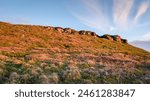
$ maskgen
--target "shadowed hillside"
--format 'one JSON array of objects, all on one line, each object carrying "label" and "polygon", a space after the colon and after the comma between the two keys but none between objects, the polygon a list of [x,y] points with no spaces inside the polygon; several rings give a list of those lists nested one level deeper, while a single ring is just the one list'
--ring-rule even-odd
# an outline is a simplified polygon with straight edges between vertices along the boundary
[{"label": "shadowed hillside", "polygon": [[150,83],[150,53],[146,51],[128,44],[127,40],[123,39],[118,35],[111,35],[107,34],[100,36],[93,32],[89,31],[77,31],[73,29],[69,28],[53,27],[49,26],[21,25],[16,25],[8,23],[0,22],[0,83]]}]

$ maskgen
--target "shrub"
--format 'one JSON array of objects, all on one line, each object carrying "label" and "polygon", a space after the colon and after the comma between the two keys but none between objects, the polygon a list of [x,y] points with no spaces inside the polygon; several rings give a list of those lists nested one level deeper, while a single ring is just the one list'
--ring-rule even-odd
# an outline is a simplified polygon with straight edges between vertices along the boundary
[{"label": "shrub", "polygon": [[59,81],[59,77],[57,73],[52,73],[49,78],[50,79],[50,83],[55,84],[57,84]]}]

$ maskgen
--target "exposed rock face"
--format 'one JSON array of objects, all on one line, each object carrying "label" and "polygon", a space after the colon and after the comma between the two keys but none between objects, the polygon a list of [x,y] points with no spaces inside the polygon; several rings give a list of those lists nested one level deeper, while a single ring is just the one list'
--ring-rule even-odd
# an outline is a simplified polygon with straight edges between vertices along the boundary
[{"label": "exposed rock face", "polygon": [[83,35],[87,35],[96,36],[96,33],[94,32],[81,30],[80,32],[79,30],[79,34]]},{"label": "exposed rock face", "polygon": [[49,30],[55,30],[59,32],[60,33],[64,33],[71,34],[77,32],[76,30],[69,28],[56,27],[48,26],[50,27],[45,27]]},{"label": "exposed rock face", "polygon": [[66,28],[65,27],[64,32],[68,33],[72,33],[72,29],[68,28]]},{"label": "exposed rock face", "polygon": [[85,35],[86,35],[87,32],[83,30],[78,32],[80,33],[78,34]]},{"label": "exposed rock face", "polygon": [[55,27],[55,31],[56,29],[59,33],[63,33],[64,31],[64,29],[60,27]]},{"label": "exposed rock face", "polygon": [[104,38],[109,40],[112,41],[116,41],[122,43],[128,43],[126,39],[122,39],[119,35],[112,35],[106,34],[102,36],[100,36],[100,38]]},{"label": "exposed rock face", "polygon": [[54,30],[54,27],[50,26],[46,28],[49,30]]},{"label": "exposed rock face", "polygon": [[127,43],[129,42],[125,39],[122,39],[122,43]]},{"label": "exposed rock face", "polygon": [[113,37],[109,36],[111,35],[106,34],[102,36],[100,36],[100,38],[104,38],[110,40],[110,41],[114,41]]},{"label": "exposed rock face", "polygon": [[112,36],[114,40],[121,43],[122,41],[121,37],[119,35],[115,35],[113,36]]},{"label": "exposed rock face", "polygon": [[64,28],[64,32],[68,34],[72,34],[78,31],[75,30],[70,28]]},{"label": "exposed rock face", "polygon": [[82,30],[81,31],[77,31],[73,29],[69,28],[54,27],[53,27],[50,26],[46,28],[49,30],[55,30],[59,32],[60,33],[72,34],[79,33],[81,35],[90,35],[95,37],[107,39],[111,41],[116,41],[122,43],[128,43],[126,39],[122,39],[119,35],[112,35],[106,34],[102,36],[97,35],[95,32]]},{"label": "exposed rock face", "polygon": [[94,32],[91,32],[92,37],[93,36],[97,36],[98,35]]}]

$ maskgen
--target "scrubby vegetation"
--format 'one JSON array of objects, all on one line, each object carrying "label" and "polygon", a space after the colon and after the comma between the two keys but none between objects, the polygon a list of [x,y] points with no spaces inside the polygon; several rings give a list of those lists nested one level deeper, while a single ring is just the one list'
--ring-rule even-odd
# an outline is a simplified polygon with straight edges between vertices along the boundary
[{"label": "scrubby vegetation", "polygon": [[88,31],[86,35],[83,30],[81,34],[77,31],[69,29],[53,28],[53,27],[22,25],[15,25],[7,23],[0,22],[0,83],[19,83],[23,84],[32,83],[50,83],[54,84],[61,83],[107,83],[150,83],[150,53],[141,49],[132,46],[126,43],[121,43],[116,41],[112,41],[104,38],[101,38],[93,33],[90,35]]},{"label": "scrubby vegetation", "polygon": [[3,62],[1,60],[0,65],[0,83],[25,83],[25,84],[30,83],[28,84],[37,83],[53,83],[51,84],[60,83],[106,83],[106,84],[113,83],[150,83],[149,77],[150,73],[150,68],[148,67],[140,66],[136,68],[131,67],[131,68],[126,67],[110,68],[106,67],[103,65],[97,64],[93,64],[93,66],[77,67],[78,65],[67,63],[68,64],[58,62],[58,65],[57,63],[39,62],[39,61],[33,64],[32,63],[22,62],[9,61]]}]

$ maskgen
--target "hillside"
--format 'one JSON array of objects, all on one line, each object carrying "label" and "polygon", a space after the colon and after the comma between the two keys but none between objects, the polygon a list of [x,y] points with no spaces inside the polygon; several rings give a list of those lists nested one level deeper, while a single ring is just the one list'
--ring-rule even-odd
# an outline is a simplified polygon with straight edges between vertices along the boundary
[{"label": "hillside", "polygon": [[150,83],[150,53],[146,51],[128,44],[126,40],[117,35],[107,35],[99,36],[95,33],[90,31],[77,31],[73,29],[67,28],[55,27],[47,26],[25,25],[18,25],[2,22],[0,22],[0,83],[62,83]]}]

